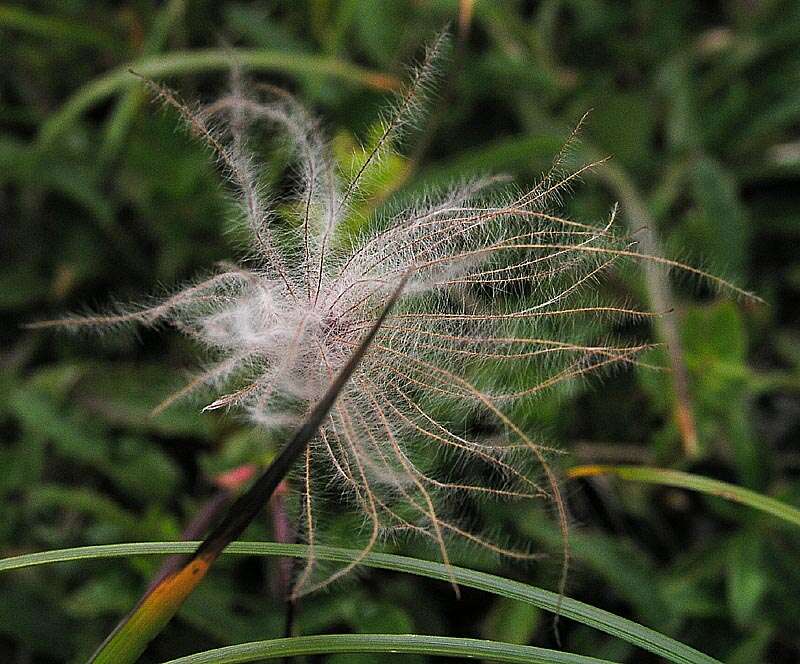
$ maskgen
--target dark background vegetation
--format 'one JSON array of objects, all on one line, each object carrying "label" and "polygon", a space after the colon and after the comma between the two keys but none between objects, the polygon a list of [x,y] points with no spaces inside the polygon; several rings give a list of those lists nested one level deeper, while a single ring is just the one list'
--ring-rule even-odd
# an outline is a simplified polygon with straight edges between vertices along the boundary
[{"label": "dark background vegetation", "polygon": [[[657,229],[664,253],[706,266],[767,299],[767,307],[717,294],[691,279],[671,283],[689,394],[675,400],[675,375],[634,368],[553,392],[537,402],[525,423],[570,453],[557,464],[601,461],[643,463],[700,472],[800,504],[800,326],[800,3],[747,0],[718,3],[578,0],[458,2],[454,0],[322,0],[271,2],[41,0],[0,6],[0,555],[96,543],[174,539],[213,491],[212,477],[243,463],[268,460],[273,449],[232,414],[199,414],[196,402],[151,419],[147,413],[193,368],[194,348],[170,331],[88,339],[20,329],[23,323],[116,300],[135,301],[211,269],[215,261],[241,255],[220,180],[204,149],[176,130],[177,117],[148,103],[135,78],[75,117],[56,115],[99,76],[146,56],[205,48],[254,49],[283,54],[296,65],[304,54],[397,77],[426,41],[448,21],[456,38],[431,115],[386,172],[383,195],[477,173],[512,173],[522,185],[534,183],[585,111],[592,108],[577,158],[613,155],[612,165],[587,176],[564,205],[575,217],[600,223],[618,200],[629,228]],[[602,479],[564,483],[575,519],[570,595],[642,622],[733,664],[800,660],[800,536],[748,509],[692,493]],[[150,558],[74,563],[4,574],[0,579],[0,661],[18,664],[82,661],[138,596],[159,562]],[[390,631],[473,636],[554,646],[549,618],[532,607],[467,591],[459,602],[444,583],[370,571],[301,603],[296,632]],[[151,662],[223,644],[281,636],[285,610],[270,588],[276,565],[262,559],[223,561],[148,653]],[[288,87],[323,120],[338,155],[346,155],[375,122],[386,93],[367,80],[289,64],[251,73],[254,79]],[[463,562],[553,588],[558,580],[558,530],[537,504],[482,508],[469,518],[538,544],[552,559],[527,567],[462,555]],[[563,623],[562,634],[567,650],[631,662],[656,661],[590,628]],[[198,71],[165,78],[188,99],[212,99],[224,90],[225,73]],[[652,306],[643,280],[629,275],[602,286],[640,306]],[[357,523],[343,514],[328,523],[332,541]],[[272,538],[268,512],[248,532],[249,539]],[[695,425],[678,428],[676,414],[689,410]],[[267,150],[265,160],[281,173],[282,155]],[[372,657],[337,656],[324,661],[372,662]],[[411,543],[398,548],[407,554],[429,555]]]}]

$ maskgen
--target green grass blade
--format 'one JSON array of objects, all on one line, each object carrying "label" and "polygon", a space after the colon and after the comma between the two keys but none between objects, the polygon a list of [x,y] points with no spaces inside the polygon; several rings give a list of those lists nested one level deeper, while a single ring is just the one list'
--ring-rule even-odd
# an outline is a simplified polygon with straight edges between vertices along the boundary
[{"label": "green grass blade", "polygon": [[[117,154],[142,102],[146,97],[145,91],[138,87],[131,87],[117,101],[114,109],[105,125],[103,143],[100,150],[98,161],[102,167],[112,161]],[[141,56],[153,56],[157,54],[164,48],[171,29],[184,14],[186,7],[186,0],[168,0],[164,6],[160,8],[155,18],[150,32],[144,42],[141,52]]]},{"label": "green grass blade", "polygon": [[598,465],[585,465],[571,468],[567,473],[572,478],[592,476],[602,474],[613,474],[623,479],[688,489],[715,496],[746,505],[798,526],[800,526],[800,510],[775,499],[743,487],[706,477],[675,470],[650,467]]},{"label": "green grass blade", "polygon": [[41,126],[38,137],[38,146],[44,148],[51,144],[56,137],[72,125],[82,113],[103,100],[140,82],[129,70],[134,70],[141,76],[156,79],[173,76],[229,70],[233,62],[249,70],[276,71],[293,74],[337,77],[349,82],[382,90],[390,90],[396,88],[398,84],[395,78],[389,75],[368,70],[334,58],[310,55],[259,50],[246,50],[204,49],[199,50],[144,57],[117,68],[85,85]]},{"label": "green grass blade", "polygon": [[[402,556],[380,553],[369,553],[361,563],[366,566],[413,574],[449,582],[453,580],[460,585],[527,603],[552,612],[560,606],[560,614],[628,642],[676,664],[720,664],[717,660],[656,631],[606,611],[566,597],[559,599],[558,594],[537,587],[483,572]],[[14,569],[58,562],[96,558],[126,557],[131,555],[189,553],[195,550],[197,542],[153,542],[94,546],[37,553],[0,560],[0,572]],[[305,557],[308,552],[307,546],[259,542],[234,542],[225,550],[227,554]],[[313,553],[317,559],[343,563],[350,563],[361,555],[361,551],[339,548],[316,546]]]},{"label": "green grass blade", "polygon": [[62,42],[71,42],[81,45],[89,46],[112,52],[119,50],[119,40],[109,34],[90,28],[85,23],[29,11],[20,7],[10,6],[1,6],[0,11],[0,28],[7,28],[34,35],[47,40],[54,40]]},{"label": "green grass blade", "polygon": [[294,656],[345,653],[377,653],[418,654],[488,660],[516,664],[610,664],[609,661],[536,647],[474,639],[420,635],[370,634],[336,634],[287,638],[255,642],[220,648],[172,660],[165,664],[231,664]]}]

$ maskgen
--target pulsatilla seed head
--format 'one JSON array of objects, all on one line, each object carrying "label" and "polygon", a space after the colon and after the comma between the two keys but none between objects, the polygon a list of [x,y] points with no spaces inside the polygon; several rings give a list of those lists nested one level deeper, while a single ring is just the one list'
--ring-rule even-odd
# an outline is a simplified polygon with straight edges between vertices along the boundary
[{"label": "pulsatilla seed head", "polygon": [[[562,217],[553,206],[590,165],[571,172],[563,171],[564,151],[537,185],[528,190],[510,189],[502,178],[467,178],[447,190],[435,191],[358,217],[374,169],[418,119],[445,38],[433,42],[349,174],[338,171],[314,121],[290,95],[270,87],[259,97],[235,71],[231,92],[209,106],[190,109],[172,91],[148,82],[156,96],[179,111],[191,132],[209,146],[232,186],[250,234],[249,258],[243,266],[229,265],[154,306],[56,322],[69,328],[169,321],[209,350],[212,361],[207,370],[163,405],[209,385],[217,396],[205,409],[238,407],[257,425],[270,429],[291,426],[319,399],[405,274],[411,276],[403,295],[309,448],[300,472],[302,521],[308,543],[316,543],[318,503],[333,496],[351,501],[365,520],[365,554],[383,537],[413,534],[429,539],[448,563],[448,540],[457,537],[501,555],[530,559],[534,554],[504,547],[458,522],[459,504],[466,499],[544,499],[555,504],[564,542],[563,588],[568,556],[566,509],[547,459],[550,450],[528,436],[509,414],[520,402],[533,401],[544,391],[607,366],[633,362],[649,344],[624,345],[586,340],[577,322],[650,315],[622,304],[603,302],[596,284],[615,262],[640,258],[633,241],[617,233],[612,222],[597,226]],[[296,187],[290,199],[272,206],[260,182],[260,167],[248,148],[249,130],[261,122],[285,135],[292,152]],[[313,580],[313,554],[296,584],[296,593],[308,592],[347,573],[360,559],[320,580]],[[495,435],[487,439],[470,435],[463,422],[480,415],[495,420]],[[647,257],[656,262],[674,266],[669,260]]]}]

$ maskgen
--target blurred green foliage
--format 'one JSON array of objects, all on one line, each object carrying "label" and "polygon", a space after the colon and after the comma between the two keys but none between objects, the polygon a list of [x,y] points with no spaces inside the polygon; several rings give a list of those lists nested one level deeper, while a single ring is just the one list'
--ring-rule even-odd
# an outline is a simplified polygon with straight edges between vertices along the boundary
[{"label": "blurred green foliage", "polygon": [[[368,137],[389,84],[441,26],[452,23],[456,41],[432,114],[408,144],[408,158],[390,160],[375,187],[380,195],[411,193],[454,177],[510,172],[524,187],[543,171],[586,109],[593,109],[576,152],[579,159],[608,155],[652,216],[667,253],[733,279],[768,300],[768,306],[728,301],[689,279],[676,279],[674,286],[700,446],[697,458],[685,458],[673,414],[671,374],[631,368],[548,394],[517,418],[580,461],[641,462],[690,470],[753,488],[796,505],[800,502],[800,351],[800,3],[775,1],[602,3],[596,0],[501,1],[321,0],[269,2],[39,0],[0,7],[0,555],[83,544],[175,538],[212,492],[212,476],[248,461],[270,458],[272,446],[231,415],[199,414],[195,404],[179,405],[154,418],[147,413],[178,385],[194,354],[183,339],[167,332],[85,339],[21,330],[22,323],[116,300],[138,300],[161,284],[166,289],[241,253],[220,181],[204,149],[176,130],[177,117],[148,104],[135,76],[97,96],[96,79],[167,53],[175,64],[195,49],[230,49],[262,54],[252,78],[286,86],[323,118],[340,160],[349,159],[357,138]],[[800,660],[800,536],[739,506],[677,490],[594,479],[568,487],[575,527],[570,595],[648,624],[732,664]],[[133,558],[31,570],[0,576],[0,661],[17,663],[80,662],[134,602],[159,563]],[[372,571],[302,602],[295,625],[302,635],[329,631],[418,632],[554,645],[549,620],[532,609],[468,592],[457,601],[442,583]],[[151,649],[149,662],[220,645],[282,635],[285,609],[270,589],[276,566],[261,560],[224,560]],[[558,530],[537,505],[471,506],[469,519],[557,553]],[[583,220],[602,220],[621,194],[609,179],[588,174],[564,207]],[[584,626],[561,625],[566,649],[620,661],[654,661]],[[196,63],[165,79],[187,98],[212,99],[225,88],[225,68]],[[553,587],[559,573],[557,560],[523,568],[455,548],[454,559]],[[648,296],[638,275],[626,273],[602,286],[645,307]],[[267,177],[279,185],[285,159],[280,150],[266,143]],[[340,515],[328,524],[333,545],[358,525],[352,515]],[[267,517],[251,528],[249,538],[271,538]],[[329,656],[328,662],[377,662],[376,656]],[[413,542],[393,546],[423,556],[428,549]],[[458,29],[459,19],[469,18],[469,35]],[[647,336],[645,327],[618,332]]]}]

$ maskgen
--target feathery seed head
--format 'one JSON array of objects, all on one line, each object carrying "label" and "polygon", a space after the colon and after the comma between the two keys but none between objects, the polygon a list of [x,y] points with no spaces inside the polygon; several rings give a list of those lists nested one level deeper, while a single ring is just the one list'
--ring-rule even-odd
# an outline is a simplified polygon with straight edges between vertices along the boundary
[{"label": "feathery seed head", "polygon": [[[206,409],[240,407],[254,423],[267,428],[286,427],[319,399],[405,274],[411,277],[403,295],[307,452],[302,473],[302,508],[307,540],[314,545],[317,500],[333,488],[353,501],[366,519],[368,551],[383,534],[410,533],[429,538],[448,562],[446,540],[455,535],[500,554],[529,558],[527,552],[508,550],[458,525],[446,512],[449,496],[550,498],[556,506],[566,545],[567,514],[556,480],[545,459],[548,450],[529,438],[507,414],[510,405],[603,366],[633,361],[646,345],[624,346],[573,341],[568,324],[578,317],[638,316],[647,314],[597,301],[594,285],[613,262],[637,256],[630,241],[616,234],[611,222],[599,228],[558,216],[550,207],[587,167],[571,173],[561,173],[563,153],[540,183],[529,191],[503,191],[498,178],[473,179],[390,212],[376,212],[355,231],[351,216],[369,173],[416,118],[444,40],[435,41],[353,172],[345,176],[337,171],[314,122],[290,95],[267,87],[262,101],[235,74],[232,92],[208,107],[190,110],[169,90],[150,84],[157,96],[180,112],[191,131],[210,147],[235,190],[252,241],[247,266],[227,266],[151,308],[61,322],[68,326],[171,322],[209,349],[214,361],[207,371],[167,402],[209,384],[222,392]],[[293,151],[297,189],[279,216],[258,184],[259,166],[248,150],[247,129],[263,121],[286,135]],[[455,426],[447,410],[480,412],[492,416],[507,436],[495,440],[476,439]],[[481,466],[493,483],[471,483],[466,464]],[[309,567],[298,580],[298,593],[313,589]],[[321,583],[344,575],[357,561]],[[541,484],[529,473],[537,465]]]}]

